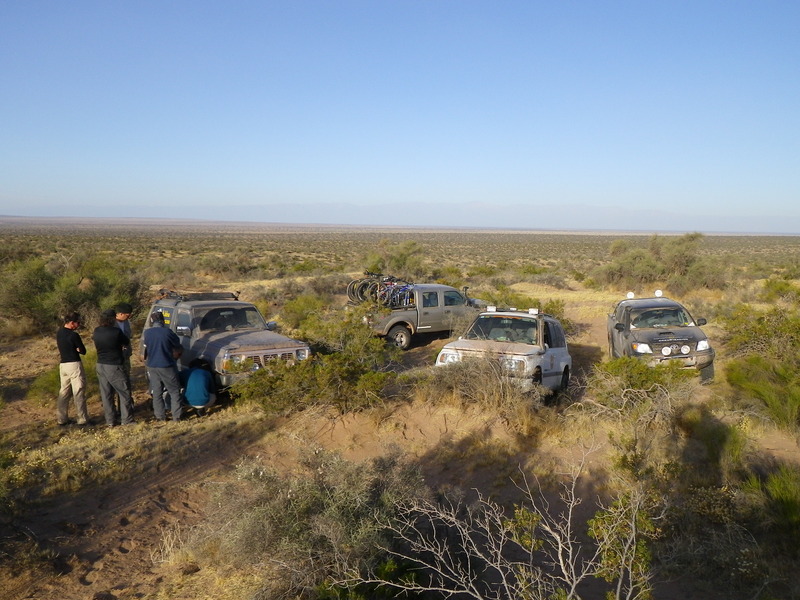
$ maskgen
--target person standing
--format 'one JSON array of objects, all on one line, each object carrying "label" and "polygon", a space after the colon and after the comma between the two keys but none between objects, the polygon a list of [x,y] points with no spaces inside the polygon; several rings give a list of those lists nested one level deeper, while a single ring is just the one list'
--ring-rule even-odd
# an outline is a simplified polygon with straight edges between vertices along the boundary
[{"label": "person standing", "polygon": [[115,308],[115,313],[116,325],[131,342],[123,349],[123,368],[129,390],[132,392],[131,375],[131,367],[132,345],[133,338],[131,325],[129,320],[132,313],[132,306],[128,303],[120,303]]},{"label": "person standing", "polygon": [[69,424],[68,414],[69,396],[73,395],[77,416],[77,424],[83,426],[89,424],[89,420],[85,396],[86,382],[86,375],[80,356],[86,354],[86,349],[77,330],[80,326],[80,315],[76,312],[71,312],[64,316],[64,324],[59,329],[56,335],[56,341],[60,356],[59,372],[60,376],[60,390],[56,401],[58,425],[65,426]]},{"label": "person standing", "polygon": [[[117,417],[122,425],[133,424],[133,404],[130,389],[124,372],[124,349],[130,346],[130,339],[116,326],[115,317],[115,310],[104,311],[101,315],[100,324],[94,331],[92,336],[97,352],[97,361],[96,368],[106,423],[109,427],[114,427]],[[115,392],[119,399],[119,407],[115,406]]]},{"label": "person standing", "polygon": [[142,337],[143,341],[143,352],[142,356],[147,372],[153,403],[154,416],[156,420],[162,422],[166,420],[166,411],[163,393],[165,391],[169,394],[173,421],[180,421],[182,413],[182,409],[179,376],[177,366],[177,360],[182,352],[180,340],[176,334],[164,325],[163,313],[156,311],[150,315],[151,327],[144,330]]}]

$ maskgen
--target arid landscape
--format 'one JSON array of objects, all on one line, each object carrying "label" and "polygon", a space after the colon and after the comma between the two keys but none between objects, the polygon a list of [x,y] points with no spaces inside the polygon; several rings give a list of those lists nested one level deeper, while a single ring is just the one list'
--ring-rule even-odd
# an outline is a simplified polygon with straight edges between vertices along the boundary
[{"label": "arid landscape", "polygon": [[[505,509],[510,540],[529,551],[548,582],[558,570],[552,555],[536,554],[556,539],[531,525],[541,544],[526,542],[518,527],[572,509],[575,531],[561,536],[576,556],[589,560],[595,545],[619,549],[632,536],[621,514],[631,509],[638,550],[615,562],[606,553],[594,559],[600,567],[562,598],[668,598],[800,598],[800,395],[795,373],[800,353],[800,237],[780,236],[350,228],[166,221],[23,220],[0,217],[0,366],[1,500],[0,597],[10,599],[386,598],[393,587],[369,587],[389,556],[378,552],[404,513],[397,510],[430,498],[474,505],[488,499]],[[56,426],[57,354],[53,337],[61,312],[77,308],[87,319],[81,334],[87,344],[100,311],[122,300],[134,304],[133,329],[138,336],[152,300],[159,290],[237,290],[289,335],[311,342],[316,355],[300,386],[290,372],[258,373],[209,415],[161,425],[153,422],[142,362],[133,358],[135,426],[104,428],[96,383],[90,381],[89,406],[93,427]],[[346,283],[366,270],[379,270],[415,281],[447,283],[500,306],[544,306],[564,322],[575,367],[569,390],[555,397],[520,395],[473,371],[434,372],[433,362],[448,336],[424,335],[404,354],[373,344],[346,312]],[[703,386],[694,374],[667,369],[639,370],[637,361],[608,360],[606,315],[629,289],[645,295],[660,287],[710,323],[704,328],[717,351],[716,378]],[[385,529],[357,539],[352,532],[368,526],[350,514],[367,501],[355,494],[370,476],[401,499],[370,508]],[[409,597],[444,598],[446,592],[412,590]],[[320,485],[330,499],[354,504],[326,504],[313,486]],[[356,567],[363,587],[346,587]],[[278,533],[280,521],[293,522],[292,534]],[[290,500],[305,493],[314,498],[299,507]],[[281,504],[268,490],[288,490]],[[306,512],[319,503],[327,512]]]}]

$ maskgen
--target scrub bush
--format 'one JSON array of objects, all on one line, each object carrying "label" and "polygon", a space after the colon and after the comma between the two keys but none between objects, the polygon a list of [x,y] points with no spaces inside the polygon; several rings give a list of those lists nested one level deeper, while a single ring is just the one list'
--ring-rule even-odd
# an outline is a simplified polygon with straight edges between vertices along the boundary
[{"label": "scrub bush", "polygon": [[730,362],[725,373],[728,383],[743,396],[757,400],[766,411],[770,418],[781,428],[794,432],[800,424],[800,381],[795,364],[757,355],[752,355]]},{"label": "scrub bush", "polygon": [[397,452],[362,463],[347,462],[337,454],[319,449],[309,449],[302,458],[299,472],[284,476],[268,466],[252,459],[238,464],[233,480],[215,488],[208,523],[194,531],[187,543],[187,551],[196,555],[198,563],[208,562],[212,568],[220,560],[240,567],[257,569],[261,583],[253,598],[270,599],[312,597],[348,597],[333,595],[328,582],[331,577],[348,569],[359,571],[386,567],[386,554],[380,549],[389,544],[390,539],[382,523],[391,520],[404,501],[427,494],[418,472],[401,461]]},{"label": "scrub bush", "polygon": [[391,366],[399,350],[380,339],[361,319],[370,311],[370,306],[359,306],[346,311],[332,310],[314,312],[302,321],[301,335],[313,344],[315,353],[311,358],[294,365],[278,361],[270,363],[244,380],[236,383],[231,390],[232,397],[242,402],[254,402],[260,405],[269,413],[283,414],[312,405],[333,406],[341,412],[362,409],[380,402],[385,396],[388,385],[396,378]]}]

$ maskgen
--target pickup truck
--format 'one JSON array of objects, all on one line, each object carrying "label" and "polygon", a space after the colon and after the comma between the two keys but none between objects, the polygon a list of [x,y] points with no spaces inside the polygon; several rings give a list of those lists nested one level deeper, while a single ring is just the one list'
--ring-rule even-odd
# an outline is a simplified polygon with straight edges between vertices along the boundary
[{"label": "pickup truck", "polygon": [[632,292],[615,306],[607,320],[609,351],[611,358],[630,356],[640,358],[652,366],[672,362],[684,367],[698,370],[702,383],[713,381],[715,352],[705,334],[700,327],[708,322],[703,318],[695,319],[683,305],[676,301],[665,297],[659,289],[652,298],[635,298]]},{"label": "pickup truck", "polygon": [[462,291],[452,287],[440,284],[414,284],[410,290],[408,303],[404,306],[394,309],[386,316],[379,321],[370,323],[374,330],[401,349],[407,350],[411,345],[414,334],[450,331],[467,317],[472,317],[483,304],[480,300],[471,299],[466,296],[466,288]]}]

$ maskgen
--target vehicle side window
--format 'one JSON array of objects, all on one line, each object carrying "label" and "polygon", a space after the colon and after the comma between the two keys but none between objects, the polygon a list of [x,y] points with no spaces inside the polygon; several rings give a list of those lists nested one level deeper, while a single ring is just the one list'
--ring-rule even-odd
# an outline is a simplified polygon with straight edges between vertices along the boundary
[{"label": "vehicle side window", "polygon": [[422,297],[423,295],[423,308],[436,307],[439,305],[438,298],[438,292],[423,292]]},{"label": "vehicle side window", "polygon": [[465,304],[464,298],[459,292],[453,291],[445,291],[444,294],[444,306],[456,306]]},{"label": "vehicle side window", "polygon": [[162,313],[165,325],[170,326],[171,323],[173,310],[167,307],[162,307],[157,310]]},{"label": "vehicle side window", "polygon": [[191,315],[188,311],[184,310],[178,310],[176,317],[176,328],[190,328],[192,324],[191,321]]},{"label": "vehicle side window", "polygon": [[618,323],[624,323],[625,317],[624,313],[624,309],[622,306],[618,306],[616,310],[615,319]]},{"label": "vehicle side window", "polygon": [[565,337],[562,329],[553,322],[547,321],[544,333],[545,343],[551,348],[561,348],[565,347],[566,343]]}]

